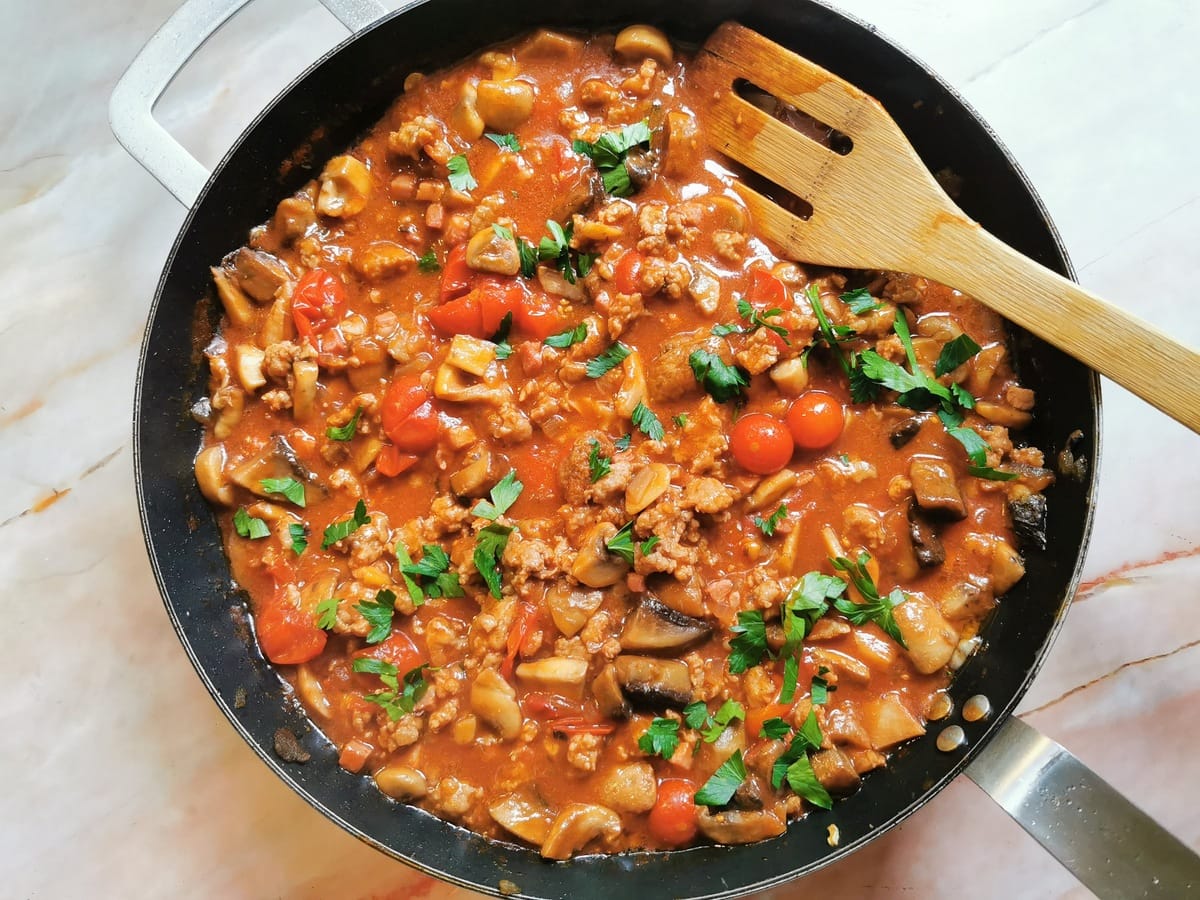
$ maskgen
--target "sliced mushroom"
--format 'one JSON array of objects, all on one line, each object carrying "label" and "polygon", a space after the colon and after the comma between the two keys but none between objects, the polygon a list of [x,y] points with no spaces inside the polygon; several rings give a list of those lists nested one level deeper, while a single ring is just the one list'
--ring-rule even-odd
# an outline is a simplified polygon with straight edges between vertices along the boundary
[{"label": "sliced mushroom", "polygon": [[292,273],[284,263],[272,255],[264,251],[243,247],[232,255],[231,261],[238,284],[245,293],[258,302],[264,303],[273,299],[278,289],[292,278]]},{"label": "sliced mushroom", "polygon": [[920,457],[912,460],[909,473],[917,503],[924,509],[940,514],[952,519],[962,519],[966,517],[966,507],[950,466],[942,460]]},{"label": "sliced mushroom", "polygon": [[650,577],[648,588],[657,599],[670,608],[686,616],[699,617],[708,614],[704,596],[705,584],[699,576],[695,575],[687,582],[680,582],[672,576],[664,574]]},{"label": "sliced mushroom", "polygon": [[889,440],[894,449],[900,449],[912,440],[918,433],[926,418],[923,414],[906,418],[893,428],[889,433]]},{"label": "sliced mushroom", "polygon": [[510,232],[504,233],[489,226],[480,230],[469,240],[466,250],[466,262],[470,269],[510,276],[517,274],[521,268],[520,253],[515,239]]},{"label": "sliced mushroom", "polygon": [[458,334],[453,337],[445,362],[478,377],[484,377],[496,357],[496,344],[470,335]]},{"label": "sliced mushroom", "polygon": [[694,116],[679,110],[672,110],[666,114],[661,140],[662,144],[661,152],[663,173],[669,177],[682,177],[693,171],[695,164],[699,157],[700,143],[697,124]]},{"label": "sliced mushroom", "polygon": [[370,172],[360,160],[348,155],[333,157],[327,164],[320,175],[321,184],[317,202],[317,209],[321,214],[332,217],[351,217],[364,209],[371,192],[372,185]]},{"label": "sliced mushroom", "polygon": [[644,369],[639,351],[633,350],[622,363],[623,376],[614,399],[614,405],[617,412],[623,417],[631,417],[637,406],[643,403],[646,393],[646,381]]},{"label": "sliced mushroom", "polygon": [[700,831],[708,838],[717,843],[730,845],[751,843],[779,836],[786,831],[786,820],[773,809],[750,810],[730,809],[714,811],[706,807],[699,807],[697,821]]},{"label": "sliced mushroom", "polygon": [[271,497],[271,493],[264,489],[261,482],[265,479],[278,479],[293,478],[305,485],[306,500],[315,499],[312,492],[321,490],[312,480],[312,473],[299,462],[294,450],[285,438],[275,434],[257,455],[242,463],[230,473],[230,481],[262,497]]},{"label": "sliced mushroom", "polygon": [[712,628],[703,621],[683,614],[665,605],[653,597],[644,596],[635,610],[626,620],[620,639],[622,650],[640,652],[674,653],[706,638],[711,634]]},{"label": "sliced mushroom", "polygon": [[585,301],[586,297],[582,285],[578,280],[574,283],[568,282],[561,272],[557,269],[544,265],[537,268],[537,278],[542,288],[550,295],[562,297],[572,302],[581,303]]},{"label": "sliced mushroom", "polygon": [[621,818],[612,810],[596,804],[572,803],[566,806],[555,819],[541,847],[541,855],[546,858],[564,860],[581,850],[594,840],[599,839],[606,845],[612,845],[622,832]]},{"label": "sliced mushroom", "polygon": [[590,587],[599,588],[614,585],[624,578],[629,568],[628,564],[608,552],[607,543],[619,530],[612,523],[602,522],[593,526],[585,535],[581,546],[572,565],[571,573],[577,580]]},{"label": "sliced mushroom", "polygon": [[485,123],[477,108],[477,90],[475,84],[468,82],[463,84],[459,102],[450,113],[450,124],[465,140],[478,140],[483,134],[485,130]]},{"label": "sliced mushroom", "polygon": [[779,362],[770,368],[768,375],[781,393],[792,396],[797,396],[807,388],[809,381],[808,369],[804,359],[800,357],[793,357]]},{"label": "sliced mushroom", "polygon": [[238,345],[235,349],[235,369],[238,379],[242,386],[247,392],[252,394],[266,384],[266,377],[263,370],[265,358],[265,352],[254,344],[244,343]]},{"label": "sliced mushroom", "polygon": [[476,497],[484,495],[494,480],[490,477],[492,462],[492,455],[486,443],[479,442],[467,452],[463,466],[451,475],[449,481],[452,491],[459,497]]},{"label": "sliced mushroom", "polygon": [[625,696],[634,704],[654,709],[669,707],[682,708],[693,700],[693,692],[689,670],[686,664],[678,660],[669,660],[633,655],[619,655],[613,662],[617,679]]},{"label": "sliced mushroom", "polygon": [[625,510],[630,515],[636,515],[644,510],[660,497],[671,485],[671,473],[669,467],[661,463],[650,463],[638,471],[631,479],[626,489],[625,498]]},{"label": "sliced mushroom", "polygon": [[913,550],[920,568],[930,568],[942,565],[946,557],[945,549],[934,526],[914,509],[910,507],[909,514],[909,532]]},{"label": "sliced mushroom", "polygon": [[945,618],[936,606],[921,594],[909,592],[905,601],[894,607],[893,612],[897,626],[907,645],[907,651],[917,670],[924,675],[941,670],[950,660],[959,641],[959,632]]},{"label": "sliced mushroom", "polygon": [[596,678],[592,680],[591,690],[600,711],[603,715],[613,719],[625,719],[631,714],[630,706],[622,690],[615,666],[610,664],[604,668]]},{"label": "sliced mushroom", "polygon": [[226,455],[224,445],[217,444],[206,448],[197,455],[194,466],[197,483],[203,496],[212,503],[230,507],[234,502],[234,493],[224,473],[224,467]]},{"label": "sliced mushroom", "polygon": [[578,633],[599,608],[603,601],[603,593],[598,590],[580,590],[562,582],[557,582],[547,590],[545,600],[555,625],[562,634],[569,638]]},{"label": "sliced mushroom", "polygon": [[214,281],[218,297],[220,299],[226,315],[232,324],[243,327],[248,326],[253,318],[253,308],[249,298],[233,280],[225,269],[218,267],[211,267],[210,271]]},{"label": "sliced mushroom", "polygon": [[1046,525],[1047,503],[1046,498],[1041,493],[1034,493],[1021,497],[1010,499],[1008,504],[1013,523],[1014,532],[1022,546],[1031,546],[1037,549],[1045,549],[1047,545]]},{"label": "sliced mushroom", "polygon": [[488,809],[492,819],[511,833],[531,844],[540,847],[549,833],[555,816],[541,798],[530,787],[526,786],[514,792],[504,795],[489,805]]},{"label": "sliced mushroom", "polygon": [[470,703],[472,711],[486,723],[493,727],[502,738],[508,740],[518,737],[523,720],[520,708],[515,698],[515,689],[494,669],[483,669],[476,678],[470,690]]},{"label": "sliced mushroom", "polygon": [[374,778],[379,789],[388,796],[403,802],[407,802],[423,798],[427,792],[427,778],[421,771],[406,765],[390,765],[375,773]]},{"label": "sliced mushroom", "polygon": [[653,767],[647,762],[635,762],[616,766],[609,770],[600,782],[599,795],[606,805],[620,812],[627,812],[637,814],[648,812],[654,806],[657,796],[657,783]]},{"label": "sliced mushroom", "polygon": [[894,694],[888,694],[864,704],[862,721],[873,745],[873,749],[885,750],[903,741],[925,733],[924,727],[908,710]]},{"label": "sliced mushroom", "polygon": [[651,181],[654,175],[656,158],[654,152],[638,146],[627,151],[624,161],[625,169],[634,188],[639,190]]},{"label": "sliced mushroom", "polygon": [[851,792],[859,785],[860,778],[850,758],[838,746],[816,752],[809,758],[814,774],[819,782],[832,794],[843,794]]},{"label": "sliced mushroom", "polygon": [[625,60],[636,62],[646,58],[651,58],[664,65],[669,65],[673,60],[673,51],[669,40],[661,30],[649,25],[631,25],[619,32],[614,42],[614,52]]},{"label": "sliced mushroom", "polygon": [[532,111],[535,97],[535,90],[532,84],[517,80],[506,80],[502,81],[484,80],[477,85],[475,106],[479,114],[487,125],[501,132],[511,131],[528,119]]},{"label": "sliced mushroom", "polygon": [[296,684],[297,690],[307,709],[326,719],[333,718],[333,709],[319,680],[312,671],[308,664],[304,663],[296,667]]},{"label": "sliced mushroom", "polygon": [[317,362],[313,360],[295,360],[292,365],[294,380],[292,417],[297,421],[301,421],[309,416],[313,411],[316,399],[318,387],[319,367]]},{"label": "sliced mushroom", "polygon": [[994,593],[998,596],[1004,594],[1020,580],[1025,575],[1025,566],[1021,555],[1005,541],[997,539],[994,544],[990,574]]},{"label": "sliced mushroom", "polygon": [[587,660],[571,657],[553,656],[546,658],[519,664],[516,669],[517,677],[539,690],[555,693],[569,698],[578,699],[582,697],[584,682],[588,668]]}]

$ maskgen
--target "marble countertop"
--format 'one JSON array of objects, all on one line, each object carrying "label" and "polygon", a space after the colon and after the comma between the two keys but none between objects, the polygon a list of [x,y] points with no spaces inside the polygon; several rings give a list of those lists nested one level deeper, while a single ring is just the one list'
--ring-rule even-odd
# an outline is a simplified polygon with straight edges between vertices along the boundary
[{"label": "marble countertop", "polygon": [[[206,695],[168,624],[143,549],[133,490],[130,421],[138,349],[158,272],[185,212],[115,144],[106,122],[107,98],[122,68],[175,7],[175,0],[123,0],[93,4],[8,2],[0,44],[7,74],[0,100],[0,253],[8,289],[0,296],[0,572],[5,651],[0,658],[0,769],[0,893],[11,897],[466,898],[465,892],[427,879],[348,836],[308,807],[257,761]],[[1200,127],[1200,16],[1192,0],[845,0],[841,4],[932,64],[988,119],[1040,189],[1086,285],[1196,347],[1200,342],[1200,313],[1193,293],[1200,282],[1200,167],[1194,165]],[[1022,717],[1068,747],[1193,847],[1200,847],[1200,753],[1200,617],[1194,612],[1200,573],[1200,439],[1106,382],[1103,478],[1084,584],[1046,666],[1022,706]],[[854,897],[1080,897],[1088,894],[974,786],[962,778],[911,819],[851,858],[770,896]],[[204,163],[213,163],[264,102],[343,32],[325,10],[302,0],[259,0],[212,41],[164,99],[159,116]]]}]

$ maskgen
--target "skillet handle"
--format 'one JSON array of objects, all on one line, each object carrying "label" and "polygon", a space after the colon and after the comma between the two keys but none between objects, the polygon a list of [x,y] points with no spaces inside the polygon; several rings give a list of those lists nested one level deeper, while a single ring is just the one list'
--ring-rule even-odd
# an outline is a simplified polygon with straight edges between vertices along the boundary
[{"label": "skillet handle", "polygon": [[966,769],[966,774],[1098,898],[1182,898],[1200,890],[1200,857],[1061,746],[1016,717],[1010,717],[980,755]]},{"label": "skillet handle", "polygon": [[[159,98],[183,67],[205,42],[250,0],[187,0],[150,39],[134,59],[114,88],[109,105],[110,126],[119,143],[185,207],[191,207],[210,177],[209,171],[166,131],[153,116],[153,109]],[[320,0],[352,33],[363,29],[386,14],[388,9],[376,0]]]}]

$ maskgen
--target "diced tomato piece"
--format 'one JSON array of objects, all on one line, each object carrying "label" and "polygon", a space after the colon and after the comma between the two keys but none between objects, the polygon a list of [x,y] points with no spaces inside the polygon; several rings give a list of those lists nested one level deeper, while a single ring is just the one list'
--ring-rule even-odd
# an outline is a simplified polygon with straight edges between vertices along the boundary
[{"label": "diced tomato piece", "polygon": [[419,666],[425,661],[410,637],[406,634],[400,631],[393,630],[387,639],[380,643],[357,652],[355,657],[368,657],[383,660],[391,663],[396,666],[398,672],[401,676]]},{"label": "diced tomato piece", "polygon": [[521,706],[524,713],[529,716],[540,718],[561,718],[565,716],[579,716],[582,712],[579,704],[561,696],[542,692],[529,692],[521,700]]},{"label": "diced tomato piece", "polygon": [[422,453],[430,451],[436,446],[440,425],[437,412],[432,401],[426,401],[410,414],[405,421],[402,430],[393,435],[389,434],[398,450],[407,453]]},{"label": "diced tomato piece", "polygon": [[632,294],[641,292],[640,277],[644,261],[642,255],[635,251],[629,250],[617,261],[614,271],[614,283],[619,291],[624,294]]},{"label": "diced tomato piece", "polygon": [[292,314],[297,330],[302,337],[311,340],[344,318],[347,304],[344,285],[337,277],[327,270],[320,268],[315,268],[306,273],[297,283],[292,296]]},{"label": "diced tomato piece", "polygon": [[530,293],[514,311],[514,325],[522,334],[540,341],[563,330],[569,324],[561,311],[561,306],[556,299],[544,294]]},{"label": "diced tomato piece", "polygon": [[451,300],[429,310],[426,314],[430,321],[439,331],[449,335],[466,334],[483,338],[482,314],[478,298],[474,293]]},{"label": "diced tomato piece", "polygon": [[531,632],[537,617],[537,609],[532,604],[522,603],[507,639],[506,655],[501,668],[502,673],[507,680],[512,678],[515,661],[523,643]]},{"label": "diced tomato piece", "polygon": [[586,719],[581,716],[555,718],[551,723],[551,731],[569,734],[591,734],[604,735],[611,734],[615,729],[615,725],[611,723],[597,722]]},{"label": "diced tomato piece", "polygon": [[745,721],[745,732],[748,739],[753,740],[759,738],[764,723],[768,720],[774,718],[783,718],[790,712],[795,703],[785,704],[773,703],[766,706],[747,710]]},{"label": "diced tomato piece", "polygon": [[697,810],[694,800],[696,788],[693,783],[684,779],[664,779],[658,785],[656,802],[648,817],[648,825],[651,835],[664,844],[674,847],[689,843],[698,831]]},{"label": "diced tomato piece", "polygon": [[375,463],[376,472],[387,477],[394,477],[414,466],[420,457],[411,454],[403,453],[394,445],[389,444],[383,447],[376,458]]},{"label": "diced tomato piece", "polygon": [[402,376],[393,381],[384,397],[381,416],[383,429],[399,453],[419,454],[431,450],[436,444],[439,426],[438,416],[430,395],[421,385],[418,376]]},{"label": "diced tomato piece", "polygon": [[469,292],[476,273],[466,263],[466,245],[458,245],[450,251],[443,266],[442,282],[440,296],[440,302],[444,304]]},{"label": "diced tomato piece", "polygon": [[328,638],[324,631],[316,627],[312,611],[305,611],[293,605],[288,599],[285,590],[280,586],[270,601],[259,609],[255,617],[255,625],[260,647],[270,661],[277,664],[300,664],[314,659],[324,650]]},{"label": "diced tomato piece", "polygon": [[501,328],[505,316],[511,313],[515,324],[519,309],[524,300],[525,289],[517,279],[500,280],[492,277],[482,281],[474,293],[479,304],[481,315],[481,330],[476,336],[488,339],[494,337]]},{"label": "diced tomato piece", "polygon": [[339,756],[339,766],[348,771],[354,773],[361,771],[374,748],[369,744],[359,739],[355,738],[347,742],[341,749]]},{"label": "diced tomato piece", "polygon": [[754,305],[760,307],[764,310],[775,308],[786,310],[792,308],[793,304],[784,284],[764,269],[755,268],[751,270],[751,284],[746,293],[746,299]]}]

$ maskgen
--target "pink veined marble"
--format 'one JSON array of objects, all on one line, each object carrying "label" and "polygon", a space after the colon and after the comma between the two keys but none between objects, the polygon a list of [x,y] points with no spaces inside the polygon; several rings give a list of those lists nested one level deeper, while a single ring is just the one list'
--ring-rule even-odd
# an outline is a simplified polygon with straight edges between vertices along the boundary
[{"label": "pink veined marble", "polygon": [[[135,366],[148,303],[183,210],[114,143],[104,117],[109,91],[129,59],[176,6],[173,0],[79,4],[50,0],[9,8],[3,37],[6,78],[0,100],[0,242],[6,291],[0,296],[0,580],[3,587],[0,692],[0,895],[16,897],[459,898],[467,893],[428,879],[351,838],[313,811],[260,764],[211,703],[170,629],[145,559],[133,495],[129,426]],[[1060,227],[1084,282],[1193,345],[1200,344],[1200,312],[1193,295],[1200,280],[1200,172],[1193,160],[1200,133],[1194,90],[1200,82],[1200,20],[1193,0],[975,0],[842,0],[841,7],[875,24],[932,65],[982,112],[1022,162]],[[1200,438],[1106,384],[1103,478],[1085,585],[1047,664],[1021,708],[1027,720],[1064,744],[1193,847],[1200,846],[1200,716],[1200,626],[1195,587],[1200,581]],[[770,897],[1084,897],[1087,893],[973,785],[960,779],[906,823],[850,858]],[[212,164],[256,111],[305,64],[344,36],[325,11],[284,0],[258,0],[207,47],[165,98],[159,115],[202,161]]]}]

